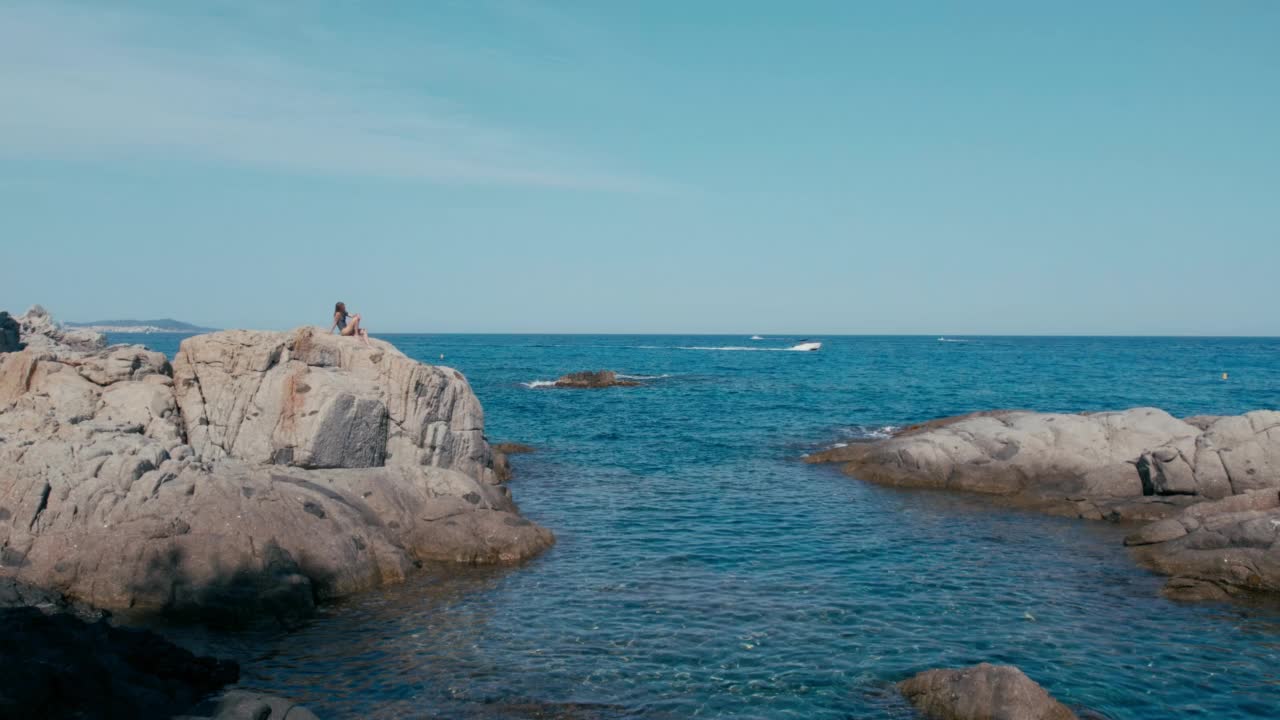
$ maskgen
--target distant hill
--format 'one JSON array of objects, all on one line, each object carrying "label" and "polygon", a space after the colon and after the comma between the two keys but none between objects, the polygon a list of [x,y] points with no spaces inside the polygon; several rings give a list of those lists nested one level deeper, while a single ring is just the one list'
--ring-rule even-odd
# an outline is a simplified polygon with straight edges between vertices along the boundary
[{"label": "distant hill", "polygon": [[167,318],[162,319],[144,320],[123,319],[119,320],[107,320],[87,322],[67,322],[63,323],[66,327],[85,328],[101,332],[166,333],[197,333],[210,332],[217,329],[197,326],[192,324]]}]

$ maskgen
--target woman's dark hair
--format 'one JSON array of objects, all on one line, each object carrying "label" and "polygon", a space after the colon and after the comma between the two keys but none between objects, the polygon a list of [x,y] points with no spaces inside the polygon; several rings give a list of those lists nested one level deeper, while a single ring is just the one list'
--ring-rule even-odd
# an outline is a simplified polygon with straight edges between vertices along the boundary
[{"label": "woman's dark hair", "polygon": [[344,302],[336,302],[334,313],[340,313],[344,316],[348,314],[346,310]]}]

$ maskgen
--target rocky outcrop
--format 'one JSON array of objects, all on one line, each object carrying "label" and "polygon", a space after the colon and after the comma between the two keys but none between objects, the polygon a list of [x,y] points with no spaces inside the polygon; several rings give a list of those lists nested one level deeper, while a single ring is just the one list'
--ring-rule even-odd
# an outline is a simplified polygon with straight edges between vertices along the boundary
[{"label": "rocky outcrop", "polygon": [[1078,415],[1006,411],[963,416],[909,428],[886,441],[853,444],[810,456],[809,462],[843,462],[847,474],[888,485],[959,490],[998,496],[1010,503],[1061,514],[1092,518],[1149,520],[1165,517],[1204,499],[1217,499],[1263,487],[1280,487],[1280,412],[1259,411],[1236,417],[1194,418],[1194,424],[1152,408]]},{"label": "rocky outcrop", "polygon": [[102,349],[106,346],[105,336],[101,333],[85,329],[71,328],[64,328],[54,321],[51,315],[41,305],[34,305],[24,314],[16,318],[23,343],[34,349],[49,350],[60,349],[64,350],[89,352]]},{"label": "rocky outcrop", "polygon": [[999,666],[983,663],[961,669],[937,669],[925,671],[899,683],[899,691],[930,720],[1076,720],[1076,714],[1052,697],[1039,685],[1014,666]]},{"label": "rocky outcrop", "polygon": [[483,412],[464,377],[452,369],[415,363],[386,343],[322,335],[306,328],[287,333],[231,331],[186,339],[172,367],[163,355],[130,345],[86,351],[53,342],[29,342],[26,350],[0,356],[0,573],[109,609],[196,615],[209,619],[307,614],[318,600],[397,581],[426,561],[476,563],[518,561],[552,544],[552,534],[521,517],[506,488],[499,483],[483,432]]},{"label": "rocky outcrop", "polygon": [[616,372],[608,370],[586,371],[571,373],[563,376],[555,381],[554,386],[559,388],[590,389],[604,388],[618,386],[638,386],[642,383],[633,380],[619,379]]},{"label": "rocky outcrop", "polygon": [[858,478],[895,486],[946,489],[982,493],[1003,503],[1081,518],[1155,521],[1128,537],[1142,562],[1173,577],[1166,589],[1167,595],[1189,599],[1213,599],[1244,590],[1280,592],[1280,411],[1255,411],[1240,416],[1175,418],[1158,409],[1140,408],[1125,411],[1076,415],[1005,411],[987,412],[915,425],[887,440],[852,444],[810,456],[809,462],[843,462],[845,472]]}]

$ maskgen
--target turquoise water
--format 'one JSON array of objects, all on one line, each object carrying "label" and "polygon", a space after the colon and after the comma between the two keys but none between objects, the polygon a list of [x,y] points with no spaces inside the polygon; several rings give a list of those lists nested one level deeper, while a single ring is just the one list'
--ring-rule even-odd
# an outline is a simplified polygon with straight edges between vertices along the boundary
[{"label": "turquoise water", "polygon": [[[1126,528],[990,508],[974,498],[879,488],[798,459],[816,448],[934,417],[992,408],[1080,411],[1155,405],[1180,415],[1280,408],[1280,339],[996,338],[828,337],[820,353],[773,352],[800,340],[657,336],[399,336],[386,337],[414,358],[451,365],[465,372],[484,405],[489,438],[532,443],[539,452],[515,458],[514,495],[527,516],[557,531],[558,545],[521,568],[444,571],[328,607],[320,617],[295,630],[205,637],[200,642],[244,661],[244,685],[300,698],[325,718],[458,717],[855,718],[916,716],[892,690],[892,683],[921,669],[986,661],[1017,664],[1064,702],[1114,718],[1274,718],[1280,697],[1280,611],[1269,607],[1176,604],[1157,597],[1162,580],[1135,566],[1120,543]],[[575,392],[527,386],[573,370],[599,368],[652,378],[644,387]],[[175,338],[148,335],[139,340],[172,354]],[[683,349],[746,346],[756,350]]]}]

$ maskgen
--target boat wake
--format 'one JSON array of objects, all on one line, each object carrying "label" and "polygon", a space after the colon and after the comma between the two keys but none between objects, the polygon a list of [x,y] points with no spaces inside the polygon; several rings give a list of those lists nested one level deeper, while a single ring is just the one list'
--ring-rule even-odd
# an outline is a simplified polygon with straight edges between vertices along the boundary
[{"label": "boat wake", "polygon": [[679,346],[675,349],[685,350],[708,351],[736,351],[759,352],[809,352],[819,350],[823,344],[819,342],[804,342],[790,347],[778,348],[735,346]]}]

